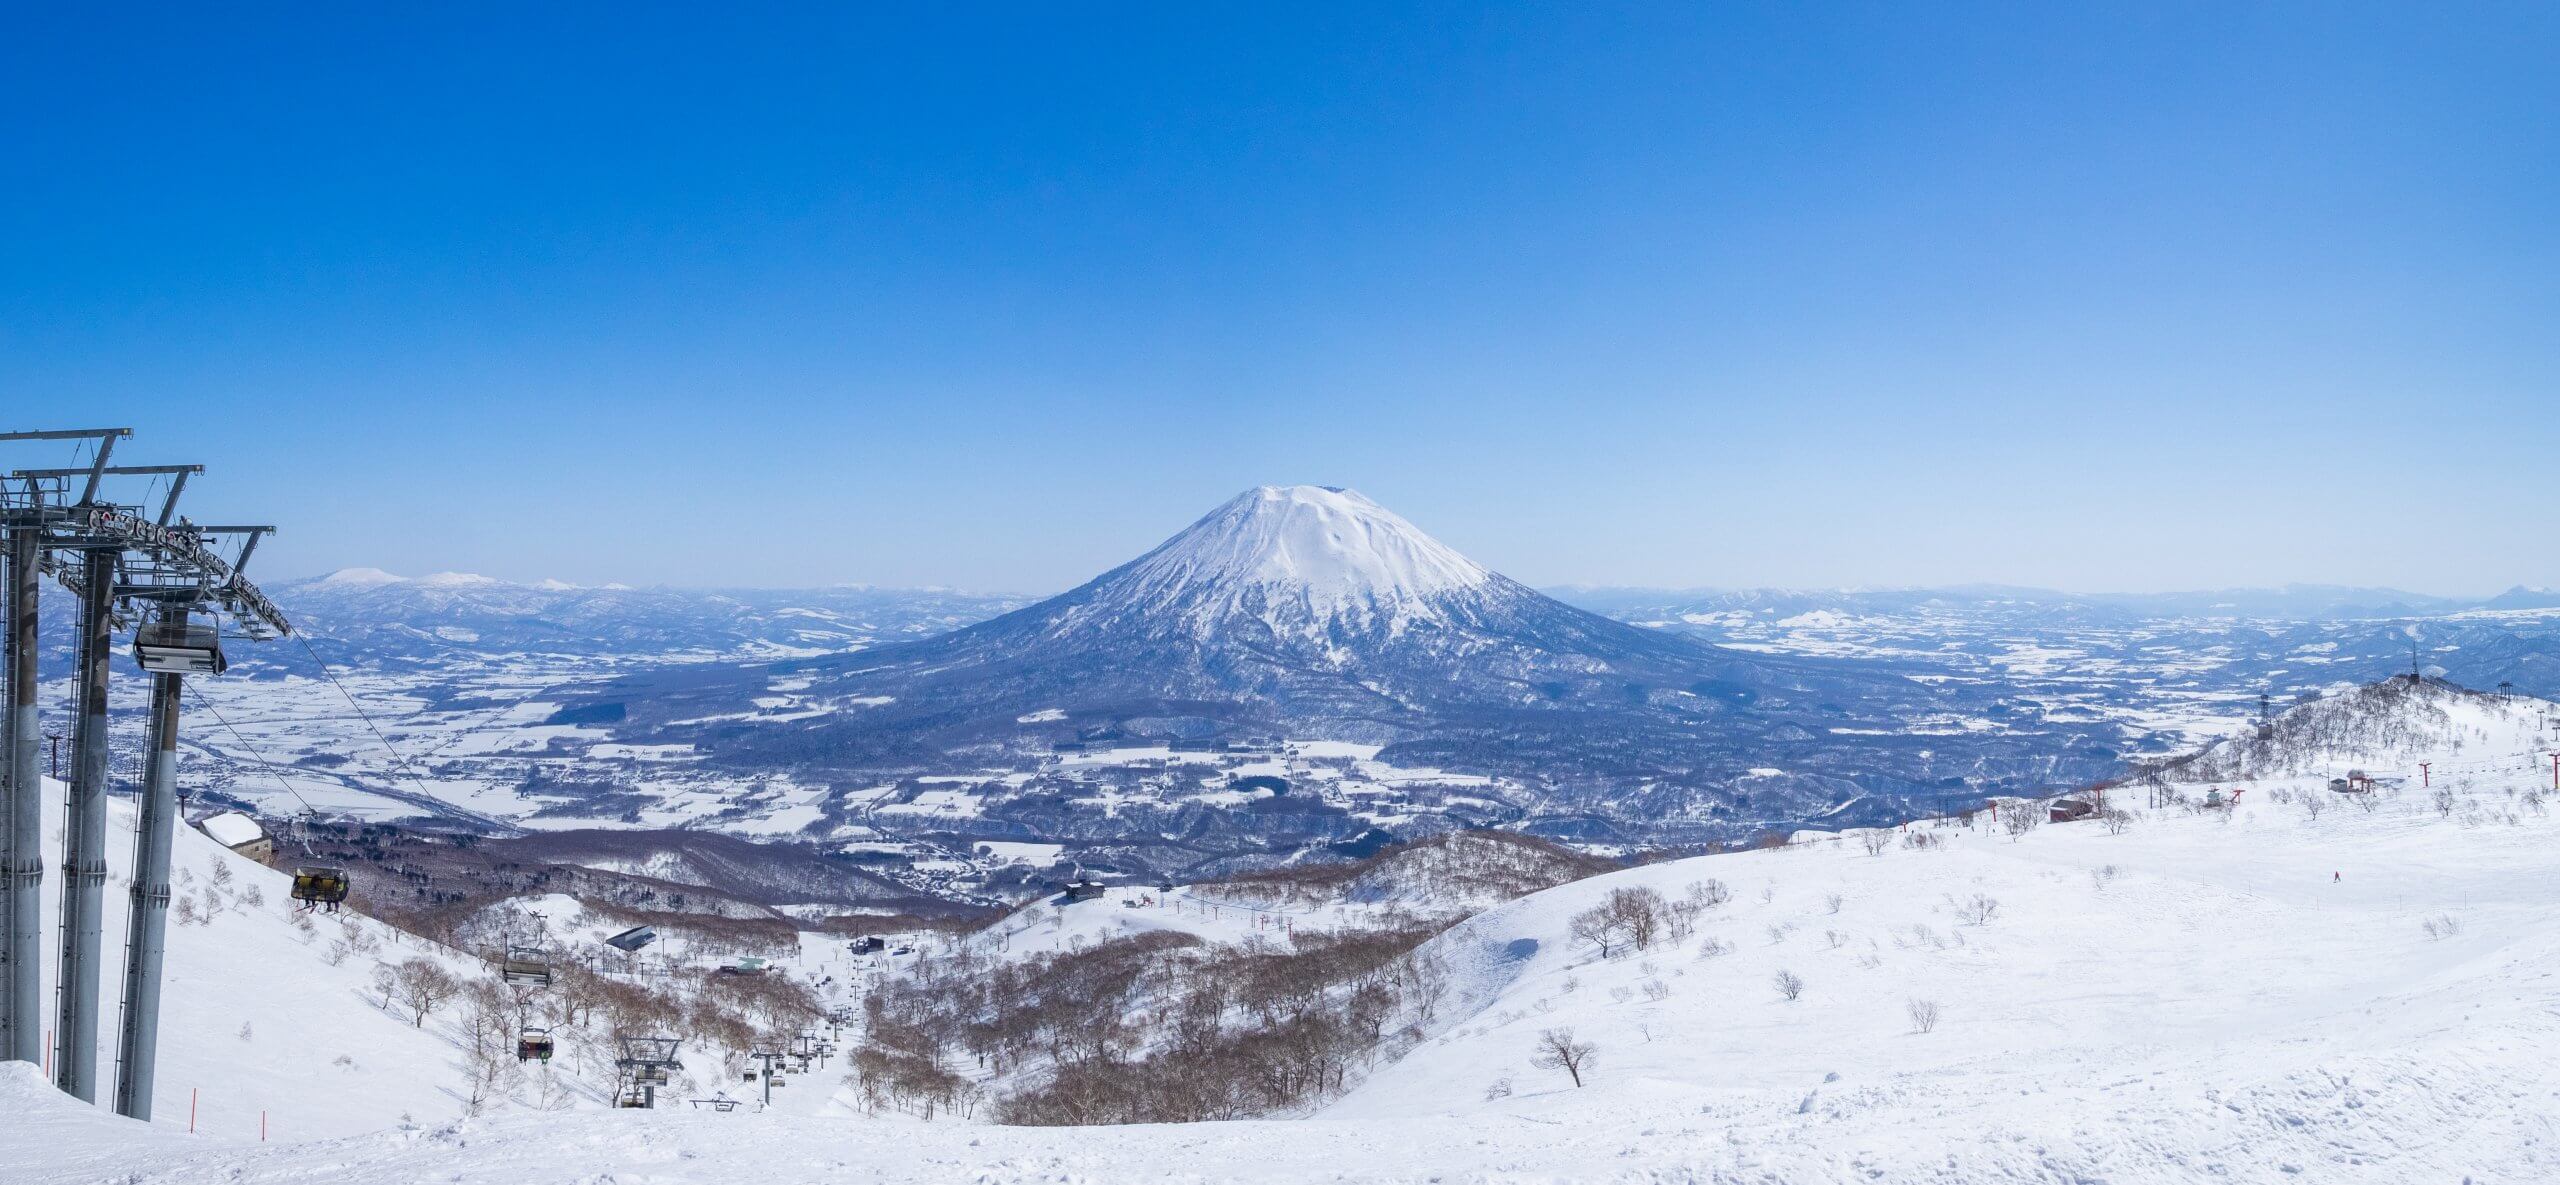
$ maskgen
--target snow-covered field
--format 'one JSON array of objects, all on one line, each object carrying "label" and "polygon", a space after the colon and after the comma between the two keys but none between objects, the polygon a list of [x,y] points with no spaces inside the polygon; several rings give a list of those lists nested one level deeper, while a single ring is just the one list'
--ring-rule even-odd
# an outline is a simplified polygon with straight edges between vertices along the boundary
[{"label": "snow-covered field", "polygon": [[[2097,823],[2047,824],[2017,837],[1983,819],[1896,832],[1877,855],[1855,836],[1649,866],[1564,885],[1482,913],[1432,942],[1451,980],[1418,1046],[1312,1117],[1184,1126],[1035,1129],[866,1116],[816,1079],[774,1113],[509,1112],[461,1121],[451,1100],[382,1101],[422,1083],[343,1077],[327,1056],[351,1040],[367,1070],[414,1052],[388,1044],[396,1027],[361,999],[297,1001],[300,1026],[257,1019],[255,1049],[347,1096],[346,1112],[415,1120],[387,1132],[262,1145],[236,1120],[183,1135],[183,1102],[165,1090],[155,1131],[61,1099],[25,1075],[0,1081],[0,1164],[11,1182],[707,1182],[739,1179],[905,1182],[1308,1181],[2546,1181],[2560,1173],[2560,959],[2560,822],[2530,790],[2549,781],[2522,770],[2471,775],[2450,804],[2411,781],[2362,809],[2312,775],[2251,784],[2237,809],[2145,808],[2121,835]],[[179,932],[174,973],[231,985],[183,1013],[162,1081],[241,1090],[230,1009],[272,1008],[270,974],[310,954],[219,941],[219,926]],[[1621,888],[1650,888],[1677,902],[1711,879],[1730,891],[1683,936],[1607,960],[1570,936],[1571,918]],[[1036,950],[1133,926],[1173,926],[1218,942],[1270,936],[1264,921],[1104,899],[1059,924],[1036,910],[1008,920],[1003,945]],[[1563,1029],[1596,1048],[1581,1088],[1532,1061],[1542,1031]],[[1934,1026],[1915,1023],[1914,1000],[1938,1006]],[[1791,1001],[1775,985],[1784,971],[1804,985]],[[302,1122],[284,1140],[328,1130]]]}]

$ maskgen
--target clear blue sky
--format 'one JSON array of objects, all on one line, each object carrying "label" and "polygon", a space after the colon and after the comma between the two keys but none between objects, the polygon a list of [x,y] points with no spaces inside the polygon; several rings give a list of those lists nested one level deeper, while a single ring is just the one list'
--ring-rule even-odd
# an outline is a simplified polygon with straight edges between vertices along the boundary
[{"label": "clear blue sky", "polygon": [[210,461],[200,512],[284,524],[262,563],[271,577],[356,565],[589,581],[1060,588],[1135,553],[1251,483],[1354,485],[1482,561],[1527,581],[1719,586],[2011,582],[2113,590],[2332,580],[2461,593],[2560,578],[2560,6],[2144,4],[2104,12],[2080,5],[1248,6],[14,6],[0,35],[0,425],[132,424],[132,457]]}]

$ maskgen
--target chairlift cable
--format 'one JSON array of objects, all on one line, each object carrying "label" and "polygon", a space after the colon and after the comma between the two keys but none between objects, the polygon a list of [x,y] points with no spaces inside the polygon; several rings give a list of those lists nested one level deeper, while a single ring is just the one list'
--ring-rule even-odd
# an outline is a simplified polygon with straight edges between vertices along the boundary
[{"label": "chairlift cable", "polygon": [[413,790],[429,800],[440,801],[426,786],[416,772],[414,764],[390,740],[378,724],[338,678],[312,645],[306,633],[297,631],[292,635],[323,675],[337,690],[391,756],[399,770],[412,784]]},{"label": "chairlift cable", "polygon": [[[317,814],[316,809],[281,774],[262,752],[219,712],[197,687],[190,683],[185,688],[195,699],[197,704],[208,712],[286,792],[300,802],[306,814]],[[296,828],[296,835],[307,856],[311,854],[307,836],[301,828]]]}]

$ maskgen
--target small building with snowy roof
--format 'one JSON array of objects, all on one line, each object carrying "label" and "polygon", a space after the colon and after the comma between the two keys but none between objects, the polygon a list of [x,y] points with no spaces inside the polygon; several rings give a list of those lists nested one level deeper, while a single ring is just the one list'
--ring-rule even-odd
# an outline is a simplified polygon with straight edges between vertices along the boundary
[{"label": "small building with snowy roof", "polygon": [[232,811],[209,816],[197,825],[207,835],[231,850],[262,863],[271,861],[274,850],[272,840],[255,819],[242,812]]}]

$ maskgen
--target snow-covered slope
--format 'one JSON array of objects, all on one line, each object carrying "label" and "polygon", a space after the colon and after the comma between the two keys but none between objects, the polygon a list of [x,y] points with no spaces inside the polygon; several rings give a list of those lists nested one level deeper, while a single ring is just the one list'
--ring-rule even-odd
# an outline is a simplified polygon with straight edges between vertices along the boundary
[{"label": "snow-covered slope", "polygon": [[[2317,774],[2259,781],[2235,810],[2131,806],[2130,827],[2052,823],[2015,836],[1988,819],[1884,833],[1875,855],[1857,834],[1784,848],[1663,863],[1572,883],[1484,912],[1431,942],[1450,979],[1420,1044],[1319,1115],[1302,1120],[1066,1130],[780,1114],[515,1114],[426,1130],[279,1148],[129,1139],[116,1121],[0,1079],[0,1163],[37,1182],[408,1182],[728,1181],[746,1164],[771,1179],[885,1182],[1290,1181],[2181,1182],[2545,1181],[2560,1175],[2560,938],[2548,922],[2560,891],[2560,830],[2546,782],[2518,773],[2475,775],[2448,803],[2413,786],[2346,803]],[[1574,937],[1573,917],[1627,888],[1700,902],[1691,931],[1609,959]],[[1596,1048],[1581,1088],[1532,1060],[1542,1031],[1563,1029]],[[1105,927],[1149,911],[1107,900],[1071,906]],[[1216,938],[1234,919],[1174,912],[1172,926]],[[1781,971],[1803,981],[1792,1001],[1774,986]],[[1934,1025],[1916,1023],[1914,1000],[1939,1006]]]},{"label": "snow-covered slope", "polygon": [[[199,1131],[255,1141],[262,1115],[271,1137],[297,1139],[386,1128],[408,1115],[422,1120],[452,1116],[463,1073],[458,1052],[435,1032],[382,1009],[370,982],[377,963],[425,956],[468,974],[467,963],[355,914],[311,916],[299,923],[289,896],[290,877],[229,851],[194,828],[181,826],[173,852],[173,905],[168,934],[154,1123],[184,1131],[192,1118]],[[98,1098],[104,1103],[113,1096],[135,804],[111,799],[104,931]],[[43,999],[54,1001],[61,876],[45,878]],[[61,851],[63,786],[46,780],[47,851]]]},{"label": "snow-covered slope", "polygon": [[[2292,708],[2273,719],[2269,737],[2247,734],[2218,742],[2190,758],[2168,764],[2158,774],[2173,782],[2237,781],[2316,774],[2337,778],[2353,770],[2418,778],[2527,771],[2550,765],[2550,753],[2560,746],[2560,703],[2530,696],[2473,691],[2438,678],[2405,675],[2366,684]],[[2421,774],[2418,762],[2427,761],[2432,774]]]}]

